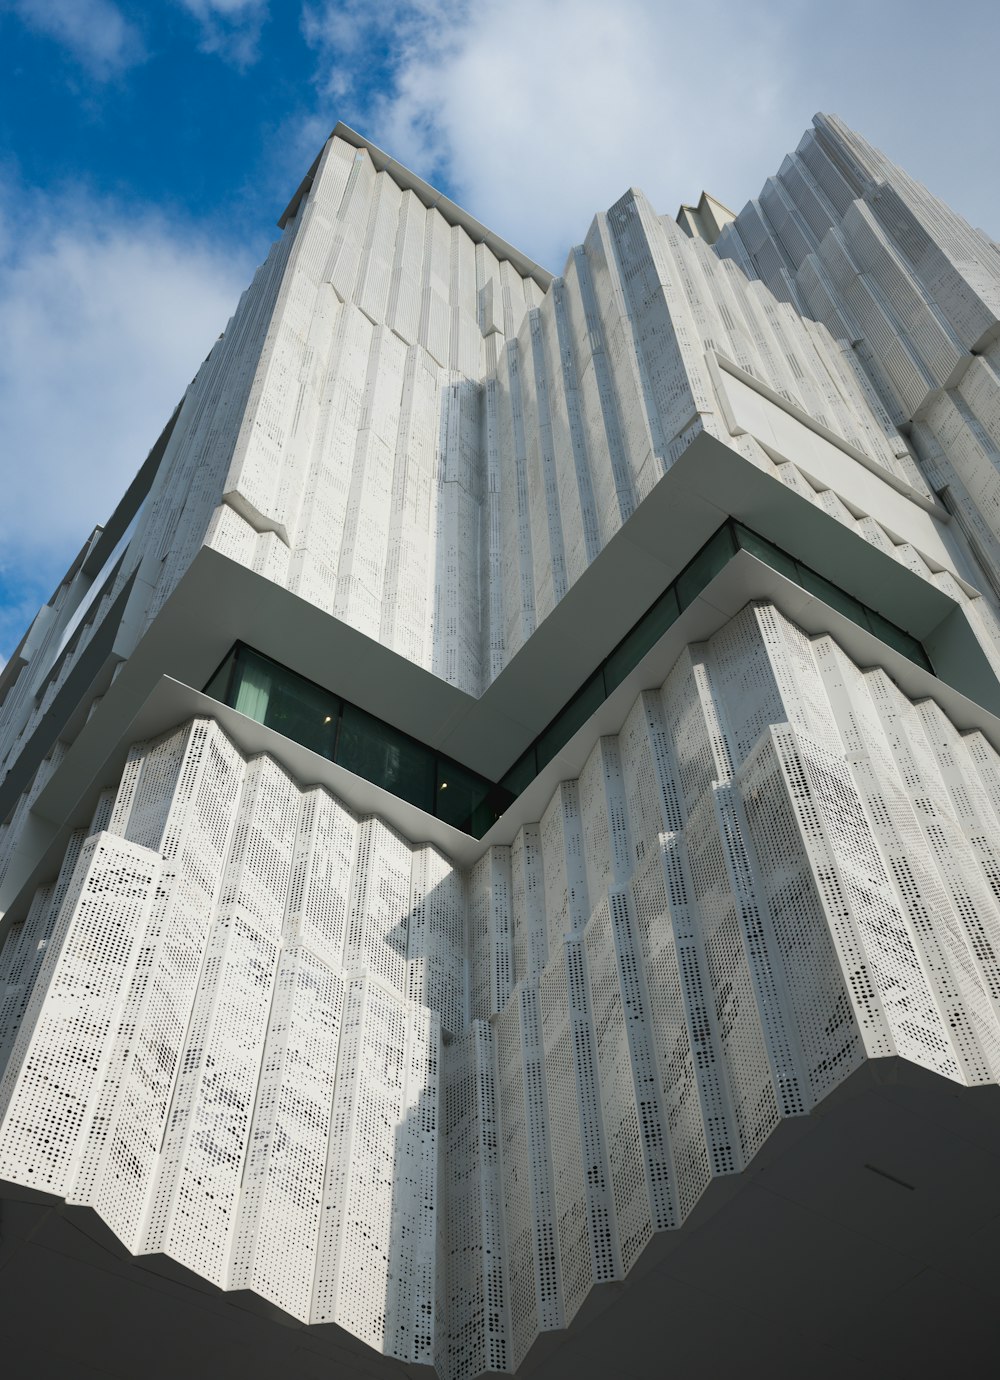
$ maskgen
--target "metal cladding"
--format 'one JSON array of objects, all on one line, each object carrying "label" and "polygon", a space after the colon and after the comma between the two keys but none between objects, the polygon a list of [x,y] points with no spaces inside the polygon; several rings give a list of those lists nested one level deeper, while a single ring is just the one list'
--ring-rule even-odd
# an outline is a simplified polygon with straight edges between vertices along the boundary
[{"label": "metal cladding", "polygon": [[[956,723],[934,697],[908,695],[881,663],[852,656],[822,622],[822,592],[808,633],[770,598],[754,598],[687,644],[662,682],[638,692],[614,729],[594,728],[580,772],[557,782],[543,810],[462,864],[261,754],[243,752],[207,713],[138,743],[79,818],[80,782],[51,871],[12,909],[0,958],[0,1178],[92,1208],[134,1255],[162,1253],[224,1290],[250,1289],[305,1324],[334,1324],[382,1354],[456,1380],[518,1369],[541,1334],[567,1328],[597,1285],[624,1280],[658,1233],[679,1230],[713,1179],[742,1172],[783,1119],[806,1115],[867,1060],[901,1057],[966,1087],[1000,1079],[1000,737]],[[633,189],[595,222],[553,281],[346,132],[332,137],[277,243],[160,440],[147,500],[103,577],[90,545],[14,656],[0,723],[0,755],[26,782],[0,832],[0,877],[33,847],[33,812],[142,640],[204,545],[476,698],[531,644],[545,646],[545,618],[702,434],[919,580],[970,628],[987,674],[1000,670],[1000,253],[834,118],[821,116],[774,180],[734,219],[712,199],[671,221]],[[117,661],[97,692],[80,670],[113,620]],[[61,713],[64,729],[41,753],[44,725]]]}]

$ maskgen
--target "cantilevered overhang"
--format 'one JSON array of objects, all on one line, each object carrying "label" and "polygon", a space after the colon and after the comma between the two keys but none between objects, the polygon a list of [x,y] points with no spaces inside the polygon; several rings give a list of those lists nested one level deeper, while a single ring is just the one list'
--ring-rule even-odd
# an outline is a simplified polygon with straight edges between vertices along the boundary
[{"label": "cantilevered overhang", "polygon": [[[599,736],[618,732],[639,692],[660,686],[685,646],[711,637],[753,599],[767,600],[808,633],[830,633],[857,664],[883,666],[911,699],[933,698],[960,730],[978,729],[1000,751],[1000,719],[978,699],[967,696],[746,550],[739,550],[696,596],[654,646],[537,775],[484,837],[478,840],[200,691],[236,636],[257,646],[427,741],[454,755],[455,734],[506,733],[518,753],[548,721],[550,696],[536,693],[534,682],[547,691],[547,677],[562,686],[560,706],[593,667],[588,659],[568,672],[565,663],[600,620],[584,606],[550,660],[504,675],[480,701],[472,699],[234,562],[205,549],[81,730],[37,799],[22,844],[13,857],[4,884],[5,924],[22,916],[35,888],[57,868],[71,828],[87,824],[101,789],[118,781],[131,743],[159,736],[199,715],[216,719],[245,755],[269,754],[302,786],[323,785],[359,814],[377,814],[413,842],[432,842],[461,866],[472,865],[491,844],[510,844],[521,826],[539,819],[559,781],[577,777]],[[920,604],[918,627],[933,642],[936,617],[949,608],[938,626],[948,627],[957,617],[967,631],[951,628],[959,659],[979,650],[959,608],[932,586],[927,586],[933,611]],[[911,582],[927,584],[886,557],[886,578],[903,576],[898,607],[906,607]],[[675,521],[679,510],[699,513],[680,502],[663,517]],[[632,569],[652,579],[653,572],[634,556]],[[588,644],[595,660],[600,643]],[[510,717],[513,704],[523,718]],[[810,514],[817,510],[797,499]]]},{"label": "cantilevered overhang", "polygon": [[768,600],[809,634],[830,633],[857,664],[883,666],[911,699],[933,698],[960,730],[979,729],[1000,751],[1000,719],[746,551],[739,551],[695,599],[644,658],[544,768],[482,839],[476,839],[296,742],[204,694],[193,685],[167,675],[155,677],[134,705],[120,695],[122,718],[100,720],[94,714],[35,803],[34,820],[46,841],[40,855],[36,842],[30,851],[36,857],[27,874],[16,858],[8,876],[20,876],[18,898],[8,889],[9,919],[18,916],[35,888],[59,861],[69,829],[87,823],[101,789],[118,781],[131,743],[154,738],[198,716],[214,718],[247,756],[268,753],[302,786],[323,785],[359,814],[377,814],[414,842],[432,842],[461,866],[472,865],[491,844],[510,844],[521,826],[539,819],[558,782],[578,776],[598,737],[618,732],[640,691],[660,687],[684,646],[707,639],[733,618],[751,599]]},{"label": "cantilevered overhang", "polygon": [[[751,599],[769,599],[809,633],[830,632],[859,665],[883,665],[911,698],[933,697],[960,729],[978,728],[1000,751],[1000,689],[961,607],[931,583],[708,433],[702,433],[665,475],[480,698],[472,697],[289,591],[209,548],[202,549],[119,671],[40,794],[0,891],[0,908],[19,914],[33,886],[44,878],[69,827],[85,823],[100,788],[117,780],[129,745],[206,712],[219,720],[245,752],[269,752],[303,784],[324,784],[359,812],[376,812],[412,839],[433,842],[460,863],[472,861],[490,842],[510,842],[520,824],[538,818],[558,781],[577,774],[598,735],[618,731],[638,691],[661,684],[683,646],[710,636]],[[497,780],[539,734],[706,541],[732,515],[924,643],[942,676],[933,676],[746,551],[735,556],[535,780],[480,842],[199,693],[237,639],[488,778]],[[944,569],[946,524],[934,511],[915,508],[920,524],[907,537],[923,538],[929,561]],[[839,453],[835,464],[856,465],[857,459]],[[885,486],[893,501],[907,502],[894,488]]]}]

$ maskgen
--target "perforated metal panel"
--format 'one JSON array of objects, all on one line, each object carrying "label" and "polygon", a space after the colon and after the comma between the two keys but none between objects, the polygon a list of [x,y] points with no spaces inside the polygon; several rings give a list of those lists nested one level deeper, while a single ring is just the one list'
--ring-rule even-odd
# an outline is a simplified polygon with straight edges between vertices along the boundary
[{"label": "perforated metal panel", "polygon": [[71,1191],[80,1162],[93,1142],[104,1137],[107,1127],[95,1119],[113,1050],[113,1039],[138,957],[160,871],[160,857],[150,850],[102,832],[84,842],[59,910],[0,1085],[0,1175],[25,1185],[64,1195]]},{"label": "perforated metal panel", "polygon": [[235,1226],[229,1288],[250,1288],[299,1318],[309,1318],[315,1245],[318,1234],[326,1158],[329,1111],[334,1091],[338,1044],[344,997],[344,979],[302,945],[284,949],[278,967]]},{"label": "perforated metal panel", "polygon": [[897,1053],[964,1084],[995,1080],[1000,1059],[996,833],[1000,764],[981,734],[962,738],[934,704],[911,705],[881,670],[859,670],[829,636],[809,639],[767,604],[749,606],[705,645],[687,649],[660,691],[641,694],[618,735],[597,740],[579,780],[560,785],[541,820],[463,873],[434,848],[412,845],[375,818],[358,821],[323,789],[300,789],[266,756],[245,762],[216,725],[202,719],[131,752],[117,792],[103,795],[94,822],[113,831],[73,834],[58,879],[42,888],[2,951],[7,1059],[0,1151],[5,1176],[92,1206],[133,1251],[164,1251],[223,1288],[251,1288],[303,1321],[335,1322],[378,1351],[461,1378],[520,1365],[540,1332],[568,1324],[596,1284],[626,1277],[656,1232],[681,1226],[712,1176],[739,1171],[783,1117],[804,1114],[865,1058]]}]

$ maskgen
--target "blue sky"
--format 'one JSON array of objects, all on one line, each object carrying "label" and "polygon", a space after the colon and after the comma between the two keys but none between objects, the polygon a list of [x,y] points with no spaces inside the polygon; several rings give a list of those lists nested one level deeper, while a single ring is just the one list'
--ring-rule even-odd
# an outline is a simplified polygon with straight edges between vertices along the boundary
[{"label": "blue sky", "polygon": [[221,328],[275,232],[275,221],[337,118],[354,125],[554,272],[594,214],[637,184],[667,213],[705,188],[738,210],[757,190],[820,109],[838,113],[970,219],[1000,238],[995,66],[1000,44],[1000,4],[987,0],[839,0],[702,1],[646,0],[476,0],[0,0],[0,594],[0,662],[10,651],[93,525],[107,516]]}]

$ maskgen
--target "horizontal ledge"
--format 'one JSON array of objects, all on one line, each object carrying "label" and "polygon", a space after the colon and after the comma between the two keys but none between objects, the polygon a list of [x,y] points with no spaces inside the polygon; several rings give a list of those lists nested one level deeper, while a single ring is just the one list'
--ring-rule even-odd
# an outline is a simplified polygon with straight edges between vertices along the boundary
[{"label": "horizontal ledge", "polygon": [[717,350],[706,351],[707,359],[788,414],[801,424],[843,452],[891,487],[944,524],[950,523],[950,516],[940,503],[916,489],[863,451],[801,409],[757,377],[741,367]]}]

